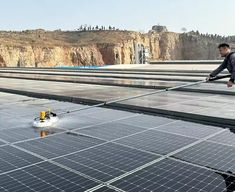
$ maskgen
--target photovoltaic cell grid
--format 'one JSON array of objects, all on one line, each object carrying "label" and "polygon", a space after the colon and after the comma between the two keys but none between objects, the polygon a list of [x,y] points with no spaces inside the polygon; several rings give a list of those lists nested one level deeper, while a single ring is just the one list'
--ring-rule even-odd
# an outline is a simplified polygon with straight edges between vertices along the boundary
[{"label": "photovoltaic cell grid", "polygon": [[117,143],[124,144],[128,146],[130,146],[150,152],[160,154],[167,154],[176,150],[182,147],[191,143],[195,142],[197,139],[190,138],[182,136],[176,135],[170,133],[160,132],[156,130],[150,130],[145,132],[121,139],[116,141]]},{"label": "photovoltaic cell grid", "polygon": [[126,177],[117,181],[111,184],[125,191],[139,191],[144,192],[159,191],[164,192],[177,191],[182,192],[187,191],[194,192],[192,191],[209,192],[220,192],[224,191],[233,192],[229,189],[234,189],[234,183],[229,182],[229,177],[225,177],[225,178],[221,175],[211,171],[182,163],[172,160],[166,159],[159,162]]},{"label": "photovoltaic cell grid", "polygon": [[11,146],[3,146],[1,147],[0,148],[0,174],[4,172],[10,171],[15,169],[19,168],[36,163],[37,163],[43,160],[39,158],[29,154],[25,152],[15,148]]},{"label": "photovoltaic cell grid", "polygon": [[189,148],[175,155],[176,158],[179,158],[189,162],[209,167],[226,172],[229,171],[234,173],[235,171],[235,148],[231,146],[227,146],[215,143],[207,142],[203,142],[199,144]]},{"label": "photovoltaic cell grid", "polygon": [[210,141],[223,144],[233,146],[235,147],[235,129],[229,129],[231,130],[226,130],[226,131],[220,134],[215,136],[208,140],[210,140]]},{"label": "photovoltaic cell grid", "polygon": [[71,153],[81,150],[87,149],[87,148],[104,143],[104,141],[97,139],[92,138],[87,136],[83,136],[75,133],[63,133],[61,134],[55,135],[41,139],[37,139],[19,143],[15,144],[18,146],[33,153],[35,153],[43,157],[48,158],[54,158],[58,156],[62,156]]},{"label": "photovoltaic cell grid", "polygon": [[76,132],[89,135],[91,136],[100,138],[108,141],[113,140],[120,138],[137,133],[146,130],[145,128],[142,128],[130,125],[122,124],[116,122],[114,123],[109,123],[101,125],[94,126],[80,130],[77,130]]},{"label": "photovoltaic cell grid", "polygon": [[5,143],[6,142],[2,142],[0,139],[0,146],[4,145]]},{"label": "photovoltaic cell grid", "polygon": [[199,138],[203,138],[212,134],[220,130],[220,128],[211,126],[204,125],[200,125],[200,126],[196,123],[181,121],[177,121],[177,122],[170,124],[165,125],[160,127],[157,127],[156,130],[159,130],[176,134],[178,134],[189,137]]},{"label": "photovoltaic cell grid", "polygon": [[97,183],[88,179],[66,170],[62,168],[47,162],[32,166],[19,170],[14,171],[8,174],[0,175],[0,181],[1,181],[0,185],[3,190],[10,191],[26,191],[24,192],[33,191],[84,191],[97,185]]},{"label": "photovoltaic cell grid", "polygon": [[[11,143],[20,141],[34,138],[38,138],[40,133],[39,130],[35,129],[33,131],[31,127],[23,128],[22,128],[18,127],[20,128],[8,129],[1,130],[0,139],[1,139]],[[58,129],[50,128],[49,133],[50,131],[50,134],[62,132],[64,130]],[[1,140],[0,141],[0,146],[1,144]]]},{"label": "photovoltaic cell grid", "polygon": [[106,187],[102,187],[102,188],[95,190],[95,192],[115,192],[116,190]]},{"label": "photovoltaic cell grid", "polygon": [[[180,121],[159,117],[151,116],[100,108],[90,109],[83,113],[77,112],[61,122],[51,129],[50,136],[40,139],[38,131],[32,129],[30,123],[38,110],[50,104],[60,110],[66,109],[67,104],[70,108],[83,107],[80,105],[76,105],[60,102],[22,97],[18,100],[13,94],[11,101],[23,108],[27,108],[21,115],[20,126],[14,126],[15,122],[4,121],[4,115],[14,117],[18,111],[12,112],[8,107],[3,107],[0,111],[1,115],[0,124],[0,147],[0,191],[85,191],[91,189],[95,191],[115,191],[114,189],[122,191],[224,191],[234,192],[234,140],[234,134],[233,130],[227,130],[205,141],[202,139],[221,130],[221,128]],[[163,156],[172,153],[174,154],[169,158]],[[186,147],[177,154],[176,150]],[[6,94],[3,100],[7,106]],[[198,144],[192,144],[202,138]],[[10,142],[7,146],[3,141]]]},{"label": "photovoltaic cell grid", "polygon": [[60,158],[54,160],[54,161],[73,169],[81,172],[94,178],[105,182],[111,179],[119,176],[125,173],[154,160],[159,157],[155,155],[146,153],[135,149],[133,149],[115,144],[111,143],[108,143],[101,146],[96,147],[80,152]]}]

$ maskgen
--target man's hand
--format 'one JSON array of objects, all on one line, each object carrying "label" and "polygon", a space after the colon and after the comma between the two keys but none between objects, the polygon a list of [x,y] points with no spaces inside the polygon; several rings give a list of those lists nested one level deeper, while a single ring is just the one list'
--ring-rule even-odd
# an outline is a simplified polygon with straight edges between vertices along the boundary
[{"label": "man's hand", "polygon": [[210,75],[208,75],[208,78],[207,76],[206,81],[208,81],[214,77]]},{"label": "man's hand", "polygon": [[235,84],[231,81],[228,81],[227,84],[228,89],[229,88],[234,86],[232,85]]},{"label": "man's hand", "polygon": [[209,81],[210,80],[210,76],[208,76],[207,78],[206,76],[206,81]]}]

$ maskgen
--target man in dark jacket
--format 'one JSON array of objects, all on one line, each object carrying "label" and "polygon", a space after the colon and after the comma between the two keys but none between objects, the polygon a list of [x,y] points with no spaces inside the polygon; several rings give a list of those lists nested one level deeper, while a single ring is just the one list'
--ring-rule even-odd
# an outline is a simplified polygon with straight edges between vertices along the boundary
[{"label": "man in dark jacket", "polygon": [[222,64],[209,75],[208,79],[212,78],[216,76],[220,73],[226,68],[228,68],[227,69],[231,75],[231,77],[229,81],[227,83],[227,87],[232,87],[234,83],[235,75],[235,52],[231,52],[231,49],[229,45],[225,43],[221,44],[218,47],[221,57],[225,57],[225,58]]}]

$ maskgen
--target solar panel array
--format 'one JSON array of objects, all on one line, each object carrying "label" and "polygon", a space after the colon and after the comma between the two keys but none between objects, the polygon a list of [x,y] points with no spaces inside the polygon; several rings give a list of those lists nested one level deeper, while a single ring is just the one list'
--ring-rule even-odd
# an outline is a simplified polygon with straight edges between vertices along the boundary
[{"label": "solar panel array", "polygon": [[[9,191],[13,192],[20,191],[88,191],[107,192],[117,191],[146,192],[155,191],[159,192],[178,191],[220,192],[224,191],[231,192],[235,190],[235,153],[234,134],[233,130],[226,129],[159,117],[101,108],[96,108],[83,111],[61,117],[59,123],[48,130],[38,130],[31,127],[32,120],[39,111],[51,106],[58,112],[68,109],[83,107],[80,105],[41,99],[36,99],[15,95],[0,93],[0,191]],[[42,138],[40,135],[41,131],[46,131],[47,137]]]}]

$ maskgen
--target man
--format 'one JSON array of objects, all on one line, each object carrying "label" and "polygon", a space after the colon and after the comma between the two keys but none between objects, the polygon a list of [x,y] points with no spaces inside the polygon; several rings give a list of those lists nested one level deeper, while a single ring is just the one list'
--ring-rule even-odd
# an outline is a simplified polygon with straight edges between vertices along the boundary
[{"label": "man", "polygon": [[223,43],[218,46],[218,47],[221,57],[225,57],[225,58],[222,64],[216,69],[211,73],[207,79],[207,80],[216,76],[220,73],[226,68],[228,68],[227,69],[231,75],[231,77],[229,81],[227,83],[227,87],[232,87],[234,83],[235,75],[235,52],[231,52],[231,49],[229,45],[225,43]]}]

